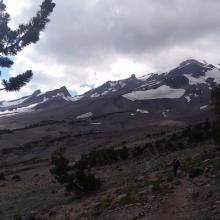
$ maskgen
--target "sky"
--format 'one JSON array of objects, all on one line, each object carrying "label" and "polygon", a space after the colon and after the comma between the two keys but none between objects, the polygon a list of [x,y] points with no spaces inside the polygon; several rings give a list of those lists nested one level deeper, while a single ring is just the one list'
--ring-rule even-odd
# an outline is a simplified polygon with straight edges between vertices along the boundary
[{"label": "sky", "polygon": [[[187,59],[193,58],[206,61],[213,64],[220,63],[219,55],[220,47],[219,41],[220,35],[220,0],[214,0],[132,0],[54,0],[56,6],[45,31],[41,34],[40,41],[36,44],[27,47],[15,57],[15,64],[8,74],[15,75],[32,68],[35,77],[27,86],[22,88],[19,93],[9,93],[1,92],[0,99],[12,99],[31,94],[38,89],[45,91],[55,89],[65,85],[73,95],[81,94],[110,80],[117,80],[129,77],[133,74],[139,76],[154,72],[165,72],[175,67],[181,62]],[[36,12],[43,0],[5,0],[7,10],[11,16],[11,27],[16,28],[18,24],[27,22]]]}]

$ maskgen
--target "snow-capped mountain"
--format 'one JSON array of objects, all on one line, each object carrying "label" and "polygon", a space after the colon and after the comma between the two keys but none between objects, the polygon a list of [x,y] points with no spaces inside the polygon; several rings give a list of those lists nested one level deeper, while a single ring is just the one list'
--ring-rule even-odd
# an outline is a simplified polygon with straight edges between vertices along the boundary
[{"label": "snow-capped mountain", "polygon": [[99,98],[108,95],[115,95],[121,93],[123,97],[128,99],[132,101],[139,100],[144,100],[161,99],[168,98],[173,99],[180,98],[187,94],[188,89],[193,86],[195,90],[194,95],[197,95],[199,87],[196,89],[197,86],[205,85],[209,87],[210,90],[213,85],[220,83],[220,70],[216,67],[214,65],[208,64],[205,61],[201,62],[192,59],[183,62],[177,67],[169,72],[165,73],[158,74],[158,73],[153,74],[149,74],[138,78],[134,75],[127,79],[113,82],[109,81],[98,88],[90,91],[84,95],[86,97],[95,98]]},{"label": "snow-capped mountain", "polygon": [[[191,59],[183,62],[175,68],[168,72],[147,74],[141,77],[137,77],[133,75],[129,78],[123,80],[106,82],[101,86],[91,90],[80,96],[71,97],[69,93],[65,87],[50,92],[42,93],[38,90],[31,95],[17,100],[7,102],[7,101],[0,102],[0,114],[1,118],[5,116],[12,116],[10,118],[15,115],[25,120],[28,111],[34,118],[46,119],[49,118],[63,119],[70,118],[76,121],[88,119],[93,120],[109,118],[109,123],[118,123],[118,121],[124,121],[134,123],[140,119],[140,123],[165,120],[184,121],[203,119],[210,116],[210,102],[211,90],[213,86],[220,83],[220,70],[215,66],[204,61],[199,61]],[[93,123],[102,123],[99,121]]]},{"label": "snow-capped mountain", "polygon": [[199,61],[191,59],[183,62],[178,66],[170,71],[165,73],[160,73],[148,74],[138,78],[134,75],[127,79],[114,82],[110,81],[97,88],[86,93],[81,97],[81,101],[86,100],[94,100],[97,106],[97,102],[104,103],[103,99],[108,100],[105,106],[100,107],[100,111],[104,111],[108,113],[115,110],[111,108],[113,107],[120,111],[129,111],[133,115],[139,113],[148,112],[150,116],[169,118],[169,116],[173,117],[178,114],[179,117],[189,114],[198,114],[202,111],[204,111],[210,106],[210,100],[211,90],[213,86],[220,83],[220,70],[212,64],[209,64],[204,61]]},{"label": "snow-capped mountain", "polygon": [[55,90],[43,93],[39,90],[35,91],[32,95],[21,98],[16,100],[6,101],[1,101],[0,104],[0,117],[6,116],[10,116],[15,115],[21,113],[25,113],[34,111],[38,109],[42,109],[51,105],[55,105],[56,104],[61,105],[63,102],[70,101],[72,98],[65,86]]}]

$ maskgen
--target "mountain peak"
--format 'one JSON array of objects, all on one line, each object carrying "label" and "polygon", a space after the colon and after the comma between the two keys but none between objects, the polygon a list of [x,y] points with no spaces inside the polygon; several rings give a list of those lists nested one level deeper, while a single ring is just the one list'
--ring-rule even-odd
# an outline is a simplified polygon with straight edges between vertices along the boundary
[{"label": "mountain peak", "polygon": [[130,78],[131,79],[137,79],[135,74],[132,74]]},{"label": "mountain peak", "polygon": [[41,94],[41,90],[39,89],[40,90],[36,90],[32,95],[32,96],[36,96],[40,94]]},{"label": "mountain peak", "polygon": [[208,63],[205,61],[199,61],[195,59],[190,59],[186,60],[180,63],[179,67],[183,67],[187,65],[192,65],[193,64],[201,66],[206,66]]},{"label": "mountain peak", "polygon": [[[71,96],[67,88],[65,87],[67,86],[63,86],[58,89],[57,90],[57,91],[62,93],[66,96]],[[55,89],[55,91],[56,91],[56,90]]]}]

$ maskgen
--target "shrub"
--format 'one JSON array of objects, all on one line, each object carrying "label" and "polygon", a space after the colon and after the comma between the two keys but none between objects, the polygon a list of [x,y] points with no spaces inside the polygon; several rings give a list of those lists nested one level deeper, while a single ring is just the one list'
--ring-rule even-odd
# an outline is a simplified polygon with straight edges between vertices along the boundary
[{"label": "shrub", "polygon": [[123,148],[119,150],[119,154],[121,159],[123,160],[127,160],[129,158],[129,154],[128,149],[127,147],[123,147]]},{"label": "shrub", "polygon": [[139,147],[136,146],[132,151],[132,155],[133,157],[137,157],[143,154],[144,153],[144,149],[143,148],[138,146]]},{"label": "shrub", "polygon": [[99,187],[101,182],[99,181],[101,180],[96,179],[94,175],[95,174],[89,173],[85,173],[85,171],[84,171],[78,170],[80,171],[77,171],[75,176],[76,180],[76,183],[82,188],[84,192],[89,192],[97,190]]},{"label": "shrub", "polygon": [[15,175],[12,177],[12,181],[13,180],[17,182],[21,181],[21,177],[19,175]]},{"label": "shrub", "polygon": [[176,147],[173,142],[169,141],[167,141],[165,145],[165,149],[169,151],[175,151],[176,149]]},{"label": "shrub", "polygon": [[4,173],[0,173],[0,180],[6,180],[5,175]]},{"label": "shrub", "polygon": [[58,149],[52,156],[52,165],[54,165],[54,167],[50,170],[51,174],[53,174],[58,182],[65,185],[67,191],[83,192],[86,193],[91,192],[99,188],[101,181],[95,178],[94,174],[90,173],[89,169],[88,168],[88,163],[84,161],[86,161],[87,156],[83,155],[79,161],[75,165],[71,166],[70,167],[69,162],[64,156],[64,149]]},{"label": "shrub", "polygon": [[214,141],[218,144],[220,144],[220,120],[217,120],[213,125],[213,129],[212,133]]}]

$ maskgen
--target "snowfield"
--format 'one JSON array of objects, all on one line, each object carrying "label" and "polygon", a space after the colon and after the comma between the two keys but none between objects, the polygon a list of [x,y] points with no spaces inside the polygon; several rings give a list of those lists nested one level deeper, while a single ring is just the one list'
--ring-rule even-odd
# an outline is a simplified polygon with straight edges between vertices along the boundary
[{"label": "snowfield", "polygon": [[18,114],[23,113],[31,112],[35,110],[33,108],[39,104],[33,104],[25,107],[14,109],[10,111],[11,110],[5,110],[7,111],[0,112],[0,117],[7,117]]},{"label": "snowfield", "polygon": [[202,76],[197,78],[190,75],[185,74],[184,76],[189,80],[189,85],[205,84],[207,84],[206,79],[206,77]]},{"label": "snowfield", "polygon": [[164,85],[156,89],[152,89],[144,91],[134,91],[130,93],[124,94],[123,97],[128,99],[132,101],[141,100],[159,99],[166,98],[174,99],[175,98],[179,98],[183,96],[185,92],[185,90],[183,89],[174,89],[168,86]]},{"label": "snowfield", "polygon": [[18,105],[22,103],[27,99],[30,97],[25,97],[17,100],[9,101],[3,101],[0,105],[0,107],[8,107]]},{"label": "snowfield", "polygon": [[210,78],[213,78],[215,83],[220,83],[220,70],[219,70],[216,68],[215,68],[211,70],[206,72],[205,76],[201,76],[197,78],[192,76],[192,75],[185,74],[184,76],[189,80],[189,84],[191,85],[204,84],[208,84],[206,80]]},{"label": "snowfield", "polygon": [[83,114],[76,117],[76,119],[81,119],[88,118],[94,115],[93,114],[92,112],[88,112],[88,113]]}]

